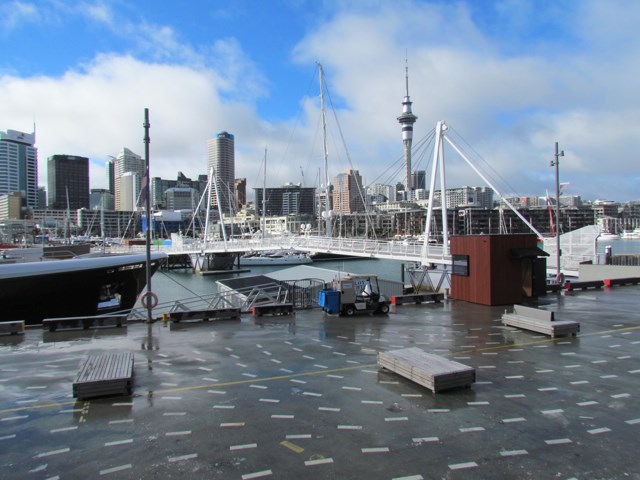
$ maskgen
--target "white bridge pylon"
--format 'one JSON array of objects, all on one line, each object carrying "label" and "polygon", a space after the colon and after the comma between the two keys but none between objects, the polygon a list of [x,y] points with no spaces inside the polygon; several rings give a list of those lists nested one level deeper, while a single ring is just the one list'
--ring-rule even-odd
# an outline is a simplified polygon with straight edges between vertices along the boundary
[{"label": "white bridge pylon", "polygon": [[[436,126],[431,177],[430,181],[427,217],[425,227],[422,256],[422,264],[437,263],[431,260],[430,250],[435,247],[442,257],[450,260],[449,235],[447,217],[447,198],[446,193],[444,143],[446,141],[462,158],[472,169],[499,197],[539,238],[543,238],[542,234],[517,210],[483,174],[455,142],[447,135],[448,127],[444,121],[438,121]],[[441,204],[442,244],[430,245],[429,241],[431,237],[436,184],[437,177],[440,181]]]}]

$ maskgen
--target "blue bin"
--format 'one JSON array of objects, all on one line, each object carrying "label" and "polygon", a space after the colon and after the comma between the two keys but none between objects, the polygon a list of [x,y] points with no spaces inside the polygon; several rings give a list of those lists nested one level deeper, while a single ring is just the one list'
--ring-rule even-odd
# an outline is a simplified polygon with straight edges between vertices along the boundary
[{"label": "blue bin", "polygon": [[340,292],[334,290],[328,289],[326,290],[322,290],[319,292],[318,303],[321,308],[326,312],[330,314],[338,314],[340,311]]}]

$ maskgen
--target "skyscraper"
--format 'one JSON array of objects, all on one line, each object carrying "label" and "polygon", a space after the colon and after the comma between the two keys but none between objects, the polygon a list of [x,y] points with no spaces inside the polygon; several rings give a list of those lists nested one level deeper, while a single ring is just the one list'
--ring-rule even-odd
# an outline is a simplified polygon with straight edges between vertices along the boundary
[{"label": "skyscraper", "polygon": [[235,164],[234,151],[234,136],[225,131],[219,133],[212,139],[208,139],[208,175],[213,167],[215,182],[211,181],[211,208],[217,210],[219,204],[222,212],[232,215],[236,208],[234,197]]},{"label": "skyscraper", "polygon": [[48,192],[49,196],[48,206],[52,209],[68,209],[76,210],[82,208],[89,208],[90,204],[89,187],[89,159],[85,157],[55,154],[49,157],[47,163]]},{"label": "skyscraper", "polygon": [[[129,211],[137,205],[142,205],[137,200],[137,196],[140,192],[142,179],[146,173],[146,169],[145,160],[127,148],[123,148],[116,158],[114,164],[115,204],[115,209],[121,211]],[[123,187],[122,178],[126,172],[135,174],[134,178],[128,178],[129,182],[133,181],[133,184],[128,183],[127,188],[127,198],[125,203],[122,199],[123,193]],[[136,198],[131,199],[128,195],[136,195]]]},{"label": "skyscraper", "polygon": [[364,203],[363,198],[364,194],[362,184],[362,178],[358,170],[348,170],[343,173],[338,174],[334,179],[333,184],[333,209],[336,214],[349,214],[364,211]]},{"label": "skyscraper", "polygon": [[30,134],[13,130],[8,130],[4,132],[0,131],[0,195],[7,195],[13,192],[20,192],[26,200],[27,207],[36,208],[38,203],[37,185],[38,174],[37,169],[37,148],[35,148],[35,132]]}]

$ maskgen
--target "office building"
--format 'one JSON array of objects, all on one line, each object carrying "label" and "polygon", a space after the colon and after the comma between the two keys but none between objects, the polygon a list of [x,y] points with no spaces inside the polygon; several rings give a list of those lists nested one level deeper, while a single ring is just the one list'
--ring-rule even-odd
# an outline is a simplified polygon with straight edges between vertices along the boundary
[{"label": "office building", "polygon": [[108,189],[90,189],[90,209],[102,209],[110,211],[114,209],[114,196],[110,193]]},{"label": "office building", "polygon": [[423,170],[417,170],[412,173],[412,177],[411,181],[412,185],[412,190],[426,190],[426,172]]},{"label": "office building", "polygon": [[37,169],[37,149],[35,145],[35,132],[30,134],[13,130],[7,130],[6,132],[0,131],[0,194],[7,195],[13,192],[20,192],[26,200],[26,207],[36,208],[38,200],[37,187],[38,174]]},{"label": "office building", "polygon": [[[274,216],[291,215],[316,215],[315,202],[316,200],[314,187],[303,187],[293,184],[287,184],[282,187],[274,188],[267,188],[266,191],[261,188],[254,188],[255,194],[255,201],[256,211],[258,215]],[[266,202],[262,201],[265,194]]]},{"label": "office building", "polygon": [[208,174],[214,173],[215,182],[211,181],[211,190],[210,194],[211,202],[211,209],[217,211],[219,206],[223,214],[227,214],[232,215],[237,210],[234,199],[235,164],[234,149],[234,135],[224,131],[219,133],[212,139],[208,139]]},{"label": "office building", "polygon": [[52,209],[70,209],[89,208],[90,203],[89,194],[89,159],[86,157],[56,154],[49,157],[47,161],[48,195],[48,207]]},{"label": "office building", "polygon": [[348,170],[334,177],[333,186],[333,210],[335,214],[349,214],[364,211],[364,191],[362,185],[362,178],[357,170]]},{"label": "office building", "polygon": [[[142,180],[146,173],[146,165],[144,159],[127,148],[123,148],[116,158],[114,164],[114,171],[115,209],[121,211],[134,211],[137,204],[141,206],[144,202],[138,202],[136,197],[140,194]],[[129,182],[133,181],[135,184],[127,184],[126,198],[123,198],[123,176],[128,173],[132,173],[127,180]],[[129,195],[136,195],[130,199]]]}]

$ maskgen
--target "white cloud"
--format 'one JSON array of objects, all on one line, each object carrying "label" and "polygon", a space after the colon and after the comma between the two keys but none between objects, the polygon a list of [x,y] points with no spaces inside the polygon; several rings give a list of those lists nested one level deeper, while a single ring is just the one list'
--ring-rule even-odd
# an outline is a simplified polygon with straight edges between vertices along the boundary
[{"label": "white cloud", "polygon": [[38,9],[31,3],[15,0],[0,6],[0,22],[3,26],[4,33],[7,34],[12,31],[12,30],[21,26],[25,23],[36,21],[38,17]]},{"label": "white cloud", "polygon": [[[618,200],[637,199],[640,100],[635,83],[639,42],[630,40],[620,49],[618,43],[633,35],[632,24],[618,17],[627,15],[623,9],[600,12],[601,3],[583,3],[572,12],[571,42],[565,40],[556,47],[552,38],[522,50],[506,48],[500,35],[482,30],[474,13],[462,3],[450,4],[403,1],[341,9],[302,38],[291,54],[295,62],[312,68],[315,61],[323,63],[332,98],[353,163],[369,183],[376,179],[393,183],[403,180],[402,168],[390,168],[403,154],[398,120],[404,93],[404,60],[408,49],[412,109],[419,118],[415,126],[414,146],[434,127],[437,120],[444,119],[499,173],[494,179],[503,193],[540,194],[555,184],[549,164],[556,140],[565,151],[561,174],[571,185],[569,193],[591,198],[609,196]],[[118,22],[120,34],[130,39],[130,54],[100,54],[90,64],[69,69],[62,77],[32,77],[0,76],[3,91],[0,118],[12,118],[9,128],[30,131],[34,114],[37,118],[41,184],[46,184],[46,157],[57,152],[91,157],[92,188],[105,186],[104,160],[125,146],[142,155],[143,108],[150,107],[152,175],[173,178],[179,170],[192,177],[206,172],[206,141],[219,131],[227,130],[236,136],[236,177],[247,177],[249,188],[261,185],[264,148],[268,148],[269,185],[302,180],[302,166],[306,185],[315,184],[323,161],[317,95],[290,101],[300,103],[304,115],[294,122],[268,122],[260,118],[255,102],[269,95],[269,77],[237,38],[214,39],[203,45],[191,45],[176,28],[143,22],[135,25]],[[332,113],[328,111],[330,177],[349,166]],[[450,186],[483,184],[451,153],[447,179]],[[500,14],[514,32],[527,22],[527,5],[504,1]],[[99,2],[87,13],[115,30],[112,13]],[[617,28],[611,42],[604,26],[592,27],[600,14],[607,28]],[[415,153],[414,164],[425,170],[427,154]],[[388,170],[399,172],[389,178]]]}]

